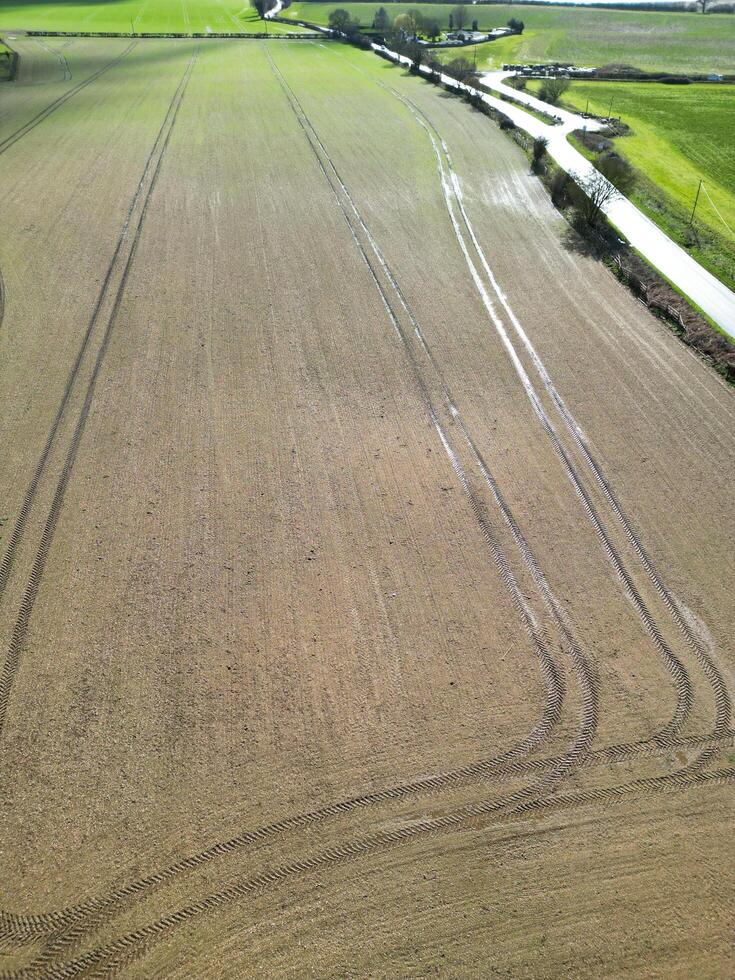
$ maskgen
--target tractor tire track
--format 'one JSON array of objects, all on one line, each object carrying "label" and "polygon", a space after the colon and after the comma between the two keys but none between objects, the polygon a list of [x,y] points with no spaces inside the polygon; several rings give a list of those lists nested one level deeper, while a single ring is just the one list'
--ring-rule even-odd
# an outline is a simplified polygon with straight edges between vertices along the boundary
[{"label": "tractor tire track", "polygon": [[[377,805],[396,802],[414,795],[429,795],[482,779],[505,780],[534,774],[558,765],[563,757],[527,760],[508,763],[501,757],[497,760],[486,760],[404,784],[345,800],[308,812],[296,815],[216,843],[165,868],[121,887],[103,897],[58,911],[24,915],[0,910],[0,943],[6,948],[17,948],[45,937],[52,938],[52,945],[34,963],[49,962],[49,952],[71,945],[89,933],[96,926],[128,908],[135,899],[142,899],[158,888],[172,883],[184,874],[193,872],[218,859],[264,844],[281,835],[307,828]],[[625,762],[638,757],[656,757],[664,751],[710,745],[720,748],[735,744],[735,729],[722,736],[700,735],[674,741],[665,748],[650,740],[609,746],[592,752],[581,761],[580,768]]]},{"label": "tractor tire track", "polygon": [[[358,806],[367,806],[382,800],[398,798],[411,792],[430,792],[447,784],[443,779],[461,779],[501,775],[497,768],[501,764],[499,760],[485,762],[401,787],[327,807],[322,810],[271,825],[275,832],[293,829],[297,826],[304,826],[316,819],[324,819],[329,816],[339,816]],[[215,845],[207,851],[170,867],[171,875],[162,872],[120,890],[117,894],[122,898],[140,895],[148,888],[166,881],[171,877],[251,843],[257,844],[263,841],[264,829]],[[51,913],[45,916],[14,917],[0,913],[0,921],[6,928],[2,930],[7,934],[33,936],[64,928],[69,920],[68,913]],[[614,746],[599,753],[593,753],[580,764],[590,763],[594,760],[617,760],[647,748],[652,753],[661,752],[661,746],[651,740],[626,746]],[[533,760],[523,763],[512,763],[506,768],[510,775],[536,771],[567,759],[566,755],[557,760]],[[526,807],[540,806],[542,801],[527,801]],[[712,736],[701,736],[693,742],[709,741]],[[92,903],[87,903],[88,915],[93,912]],[[311,862],[301,862],[298,867],[309,867]],[[73,973],[54,973],[53,975],[77,975]],[[687,740],[678,741],[670,744],[683,744]],[[99,903],[94,903],[96,911],[100,909]]]},{"label": "tractor tire track", "polygon": [[[691,711],[694,701],[690,677],[680,660],[671,650],[611,541],[594,505],[544,409],[527,375],[473,263],[451,203],[452,197],[456,202],[463,222],[491,286],[502,302],[518,331],[522,329],[492,272],[466,212],[446,144],[431,121],[421,109],[390,86],[370,78],[372,82],[389,93],[404,105],[428,135],[436,157],[438,173],[447,209],[457,238],[478,292],[511,360],[543,429],[550,438],[555,453],[560,460],[608,557],[643,623],[644,627],[672,677],[677,691],[677,705],[672,719],[656,736],[663,744],[678,734]],[[729,702],[723,683],[714,689],[718,700],[716,725],[724,732],[730,723]],[[473,445],[472,449],[482,473],[497,500],[498,490],[486,463],[477,447]],[[469,443],[471,438],[459,416],[458,421]],[[532,572],[539,588],[545,591],[537,572]],[[452,180],[447,179],[442,154]],[[352,65],[359,74],[366,74]],[[707,659],[704,653],[699,662]],[[705,756],[698,764],[706,762]],[[565,616],[561,607],[558,612]]]},{"label": "tractor tire track", "polygon": [[[380,295],[392,324],[406,351],[413,376],[432,423],[436,430],[469,502],[476,521],[488,545],[495,565],[533,645],[548,687],[547,703],[541,720],[525,741],[507,754],[516,757],[539,747],[548,735],[560,716],[565,693],[562,677],[557,664],[549,652],[545,628],[540,626],[522,594],[510,565],[485,515],[483,506],[472,487],[440,421],[427,385],[414,356],[399,318],[365,248],[357,235],[345,206],[332,182],[317,148],[321,148],[332,170],[337,172],[296,97],[266,48],[266,56],[303,133],[344,217],[356,246]],[[357,212],[346,189],[339,181],[353,208]]]},{"label": "tractor tire track", "polygon": [[458,178],[453,170],[450,153],[440,135],[425,113],[390,87],[377,83],[391,92],[416,115],[422,117],[441,142],[451,176],[454,195],[464,222],[489,282],[508,316],[516,333],[528,354],[543,385],[569,433],[576,448],[591,472],[596,483],[628,540],[641,566],[652,583],[711,686],[714,694],[716,714],[715,732],[725,732],[732,721],[732,708],[730,696],[723,676],[684,616],[677,601],[667,587],[619,501],[589,445],[579,424],[559,394],[543,362],[533,346],[494,275],[468,217],[458,186]]},{"label": "tractor tire track", "polygon": [[[44,451],[11,539],[12,555],[3,579],[4,585],[23,529],[60,422],[90,338],[99,319],[102,308],[114,291],[114,297],[100,346],[88,384],[83,404],[77,419],[24,593],[0,677],[0,740],[3,732],[12,688],[20,662],[22,648],[78,449],[85,427],[97,381],[108,347],[137,248],[152,192],[157,182],[162,162],[198,53],[198,48],[193,52],[171,101],[145,167],[91,320]],[[136,203],[140,212],[126,256],[123,248]],[[116,289],[112,283],[118,265],[122,267]]]},{"label": "tractor tire track", "polygon": [[72,74],[65,56],[61,52],[61,48],[57,50],[54,49],[40,38],[36,38],[37,41],[41,48],[54,57],[57,61],[63,73],[63,81],[68,81],[72,80]]},{"label": "tractor tire track", "polygon": [[73,97],[109,70],[119,64],[136,46],[138,42],[134,40],[119,56],[56,99],[20,128],[0,142],[0,155],[4,152],[34,129],[49,116]]},{"label": "tractor tire track", "polygon": [[[436,156],[438,172],[448,212],[467,265],[484,306],[514,366],[537,417],[578,496],[608,559],[615,570],[646,631],[672,678],[676,689],[677,701],[673,718],[656,736],[663,742],[677,735],[690,714],[694,701],[690,677],[679,659],[670,648],[624,564],[621,556],[614,546],[594,505],[542,404],[495,309],[473,261],[452,204],[453,197],[456,201],[478,256],[480,249],[466,214],[455,180],[450,182],[432,125],[425,123],[414,106],[393,90],[388,89],[407,106],[429,137]],[[442,140],[442,148],[448,159],[447,150]]]},{"label": "tractor tire track", "polygon": [[[436,139],[440,141],[451,178],[452,193],[488,281],[504,308],[573,440],[631,545],[639,561],[694,655],[713,690],[716,710],[715,732],[726,732],[732,720],[731,702],[724,678],[680,611],[678,603],[665,586],[603,474],[584,437],[582,430],[558,394],[543,364],[518,320],[491,269],[466,212],[447,146],[428,116],[411,101],[386,84],[371,78],[372,82],[391,94],[406,106],[430,137],[437,158],[440,178],[453,225],[458,230],[446,191],[447,184]],[[544,429],[550,437],[556,453],[560,458],[602,545],[643,621],[644,627],[662,656],[677,686],[679,722],[674,716],[669,726],[657,735],[664,742],[678,733],[693,703],[690,678],[680,661],[671,652],[622,563],[620,556],[612,545],[592,502],[579,480],[571,462],[532,387],[515,351],[509,350],[507,334],[494,312],[488,309]],[[695,765],[704,765],[709,759],[705,752]],[[362,76],[367,73],[352,65]],[[467,260],[468,254],[462,245]]]},{"label": "tractor tire track", "polygon": [[[219,911],[249,896],[318,871],[329,871],[356,859],[375,855],[420,839],[461,830],[468,826],[485,829],[496,823],[506,822],[531,813],[550,813],[569,808],[591,804],[614,804],[629,798],[642,798],[672,791],[681,791],[708,786],[723,786],[735,783],[735,767],[714,772],[667,776],[633,781],[618,787],[568,793],[522,802],[503,813],[497,813],[512,797],[503,801],[489,800],[467,805],[451,813],[393,831],[386,831],[332,847],[312,857],[270,869],[217,891],[200,900],[161,917],[154,922],[137,929],[64,963],[48,964],[43,974],[44,980],[69,980],[84,975],[93,978],[110,977],[150,950],[152,946],[174,930],[207,914]],[[24,969],[6,975],[7,980],[32,980],[40,975]]]},{"label": "tractor tire track", "polygon": [[[0,602],[4,594],[22,536],[46,466],[91,338],[98,323],[102,307],[109,292],[117,263],[121,256],[133,215],[142,197],[157,145],[162,133],[163,125],[147,159],[134,195],[126,213],[123,225],[99,292],[85,333],[73,364],[36,469],[25,494],[5,553],[0,561]],[[168,113],[176,96],[174,92]]]},{"label": "tractor tire track", "polygon": [[[548,649],[544,631],[539,627],[518,586],[509,564],[495,539],[495,535],[484,515],[483,508],[469,482],[458,458],[449,444],[398,318],[362,244],[356,234],[343,203],[332,183],[307,128],[308,120],[302,118],[289,96],[290,90],[283,79],[283,90],[347,223],[353,238],[370,272],[395,329],[404,342],[416,380],[430,416],[465,492],[504,583],[530,637],[547,683],[547,700],[541,720],[524,741],[498,758],[467,767],[448,777],[432,777],[393,791],[371,795],[370,802],[406,795],[420,787],[438,789],[472,772],[480,772],[486,769],[497,772],[540,746],[559,720],[564,696],[563,682],[558,668]],[[530,795],[566,774],[588,749],[593,737],[596,723],[596,696],[592,693],[580,735],[570,753],[558,759],[554,768],[539,766],[534,771],[540,773],[540,780],[523,791],[523,796]],[[94,902],[67,914],[77,919],[112,909],[126,898],[162,881],[162,876],[153,876],[147,880],[127,887],[102,903]],[[268,830],[269,836],[298,825],[307,826],[315,817],[308,814],[273,826]],[[181,862],[169,869],[168,878],[199,865],[209,858],[209,853],[206,858],[199,856]],[[210,853],[215,856],[250,842],[247,836],[229,844],[216,844]],[[338,804],[319,813],[319,819],[355,808],[355,804]],[[46,921],[63,930],[67,920],[64,912]],[[74,929],[59,939],[63,944],[78,937],[79,930]],[[280,74],[269,55],[269,60],[277,79]],[[367,798],[359,805],[367,805]],[[256,839],[263,834],[256,831]],[[40,960],[47,961],[47,953]]]}]

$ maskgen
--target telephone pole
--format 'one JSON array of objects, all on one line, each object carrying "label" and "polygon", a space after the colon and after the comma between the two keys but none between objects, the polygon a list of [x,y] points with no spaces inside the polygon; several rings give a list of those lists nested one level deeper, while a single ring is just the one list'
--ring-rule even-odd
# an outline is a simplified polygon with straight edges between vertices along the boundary
[{"label": "telephone pole", "polygon": [[691,226],[693,222],[698,200],[703,182],[702,177],[700,179],[690,219],[689,225]]}]

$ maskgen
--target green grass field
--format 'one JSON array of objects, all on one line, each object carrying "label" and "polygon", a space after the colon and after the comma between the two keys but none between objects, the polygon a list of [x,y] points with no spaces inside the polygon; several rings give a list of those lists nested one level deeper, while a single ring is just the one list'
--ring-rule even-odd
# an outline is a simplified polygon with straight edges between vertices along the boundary
[{"label": "green grass field", "polygon": [[[468,19],[477,19],[480,29],[503,26],[511,16],[519,17],[527,25],[523,36],[504,39],[481,46],[485,65],[493,68],[508,60],[539,62],[566,60],[582,65],[599,66],[612,63],[624,63],[648,70],[669,70],[679,72],[735,72],[735,15],[720,14],[704,16],[684,13],[625,11],[592,9],[503,5],[477,5],[468,7]],[[345,9],[364,26],[371,26],[378,3],[315,3],[296,0],[284,15],[326,25],[330,11],[338,6]],[[392,18],[409,9],[422,9],[446,26],[453,4],[383,3]]]},{"label": "green grass field", "polygon": [[[0,30],[19,29],[78,31],[188,33],[265,32],[265,24],[247,0],[110,0],[90,0],[86,2],[48,2],[44,0],[0,0]],[[292,30],[286,25],[268,24],[268,32],[287,33]]]},{"label": "green grass field", "polygon": [[[681,240],[691,212],[700,178],[704,180],[706,192],[700,194],[696,212],[699,226],[705,225],[713,237],[711,246],[702,243],[700,259],[735,286],[735,159],[731,151],[735,138],[735,86],[699,85],[677,86],[649,83],[594,83],[574,82],[564,97],[565,104],[584,111],[589,100],[589,110],[597,114],[607,115],[612,98],[612,115],[619,116],[632,128],[632,134],[616,140],[616,148],[646,177],[634,194],[637,203],[677,238]],[[538,90],[539,82],[527,84],[528,91]]]}]

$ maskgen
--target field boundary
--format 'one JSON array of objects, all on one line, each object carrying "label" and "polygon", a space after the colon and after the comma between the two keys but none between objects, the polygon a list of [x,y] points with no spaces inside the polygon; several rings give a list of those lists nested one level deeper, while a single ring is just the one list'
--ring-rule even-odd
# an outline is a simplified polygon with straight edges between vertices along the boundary
[{"label": "field boundary", "polygon": [[184,39],[209,40],[232,39],[241,40],[245,39],[256,40],[289,40],[293,39],[306,40],[324,39],[327,35],[320,33],[295,32],[282,34],[278,33],[228,32],[209,33],[205,32],[188,33],[178,32],[174,33],[146,32],[93,32],[71,31],[28,30],[22,32],[22,36],[35,37],[112,38],[153,39]]}]

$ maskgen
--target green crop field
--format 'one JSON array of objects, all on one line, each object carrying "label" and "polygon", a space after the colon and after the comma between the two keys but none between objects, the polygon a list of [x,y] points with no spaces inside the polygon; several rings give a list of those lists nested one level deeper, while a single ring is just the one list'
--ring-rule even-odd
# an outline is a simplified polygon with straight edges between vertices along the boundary
[{"label": "green crop field", "polygon": [[[730,283],[735,285],[735,160],[731,151],[735,138],[735,86],[699,85],[677,86],[649,83],[614,83],[574,82],[563,99],[572,107],[584,110],[589,102],[589,110],[607,116],[612,99],[612,112],[632,128],[632,134],[616,141],[616,147],[646,178],[634,194],[636,201],[673,235],[680,239],[685,232],[700,179],[705,181],[697,206],[698,223],[704,223],[715,237],[713,245],[703,247],[697,257]],[[538,88],[539,83],[530,83],[527,87],[530,92]],[[663,200],[651,185],[663,192]]]},{"label": "green crop field", "polygon": [[[75,2],[48,2],[44,0],[3,0],[0,4],[0,30],[17,29],[106,32],[126,32],[195,33],[265,32],[265,25],[253,7],[245,0],[141,0],[117,0],[113,2],[94,0]],[[268,24],[268,32],[283,33],[292,30],[286,25]]]},{"label": "green crop field", "polygon": [[[628,11],[594,9],[500,5],[470,5],[467,18],[477,20],[480,29],[504,26],[511,15],[524,20],[527,29],[522,36],[499,40],[481,47],[487,67],[495,67],[507,60],[542,62],[559,60],[594,66],[622,62],[647,70],[735,73],[735,16],[720,13],[706,16],[684,13]],[[300,1],[286,10],[286,16],[327,24],[329,11],[338,6],[345,9],[364,26],[371,26],[378,3],[349,3],[329,4]],[[446,25],[454,4],[438,4],[384,3],[386,9],[392,17],[409,9],[420,9]]]}]

